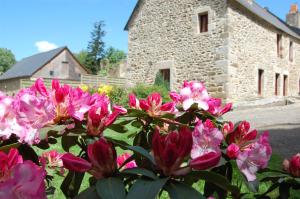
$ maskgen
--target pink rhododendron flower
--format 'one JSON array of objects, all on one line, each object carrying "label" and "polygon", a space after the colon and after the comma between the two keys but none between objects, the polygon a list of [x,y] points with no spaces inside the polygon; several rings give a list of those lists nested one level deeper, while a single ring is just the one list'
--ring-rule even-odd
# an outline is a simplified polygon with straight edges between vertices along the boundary
[{"label": "pink rhododendron flower", "polygon": [[234,124],[231,122],[227,122],[229,123],[225,123],[223,126],[223,127],[222,131],[225,138],[226,138],[228,134],[232,133],[234,130]]},{"label": "pink rhododendron flower", "polygon": [[247,148],[247,143],[248,143],[256,139],[257,135],[257,131],[255,130],[250,131],[250,126],[249,122],[244,121],[242,122],[241,122],[236,130],[232,133],[228,135],[229,144],[234,143],[240,146],[241,147],[246,146]]},{"label": "pink rhododendron flower", "polygon": [[146,98],[148,99],[145,99],[137,100],[134,94],[129,95],[129,104],[131,108],[134,108],[141,109],[147,112],[151,117],[160,116],[168,113],[173,114],[175,114],[177,111],[175,102],[170,102],[163,104],[161,95],[158,93],[153,93]]},{"label": "pink rhododendron flower", "polygon": [[158,167],[166,176],[175,175],[178,171],[185,158],[189,155],[192,147],[192,135],[190,129],[186,128],[181,128],[178,132],[176,131],[171,132],[166,135],[161,135],[158,129],[155,130],[152,140],[152,146],[154,158],[156,163]]},{"label": "pink rhododendron flower", "polygon": [[230,103],[226,104],[223,108],[222,105],[222,100],[217,98],[210,98],[208,101],[208,105],[209,107],[208,112],[217,117],[219,117],[230,111],[232,108],[232,103]]},{"label": "pink rhododendron flower", "polygon": [[0,185],[1,183],[1,182],[6,181],[10,174],[12,168],[18,164],[23,163],[23,159],[21,155],[19,155],[19,153],[17,149],[11,148],[8,154],[3,153],[5,152],[0,151]]},{"label": "pink rhododendron flower", "polygon": [[102,101],[97,101],[97,103],[92,106],[88,113],[88,122],[87,124],[88,134],[96,136],[100,134],[117,119],[118,116],[127,113],[126,109],[120,106],[113,106],[113,113],[110,109],[110,103],[108,97],[104,97]]},{"label": "pink rhododendron flower", "polygon": [[207,111],[209,109],[209,105],[208,102],[210,98],[207,91],[205,87],[202,83],[191,81],[192,82],[185,81],[183,85],[183,87],[180,91],[180,94],[176,94],[175,92],[171,92],[170,95],[174,102],[182,104],[183,108],[185,111],[189,109],[190,109],[193,104],[197,104],[198,108],[202,109]]},{"label": "pink rhododendron flower", "polygon": [[24,161],[26,162],[15,165],[11,170],[8,178],[4,182],[0,182],[0,199],[46,199],[45,186],[44,178],[45,176],[45,171],[30,161]]},{"label": "pink rhododendron flower", "polygon": [[283,165],[284,170],[288,172],[293,176],[299,178],[300,176],[300,154],[298,154],[294,155],[290,160],[284,160]]},{"label": "pink rhododendron flower", "polygon": [[68,113],[74,118],[80,121],[82,121],[84,118],[84,114],[88,112],[91,107],[90,104],[91,97],[89,93],[87,92],[82,91],[80,88],[75,88],[77,89],[72,89],[70,92],[69,100]]},{"label": "pink rhododendron flower", "polygon": [[50,101],[48,97],[46,97],[39,95],[31,89],[22,89],[16,96],[13,103],[13,107],[15,111],[16,115],[17,121],[21,126],[30,127],[37,129],[43,128],[46,125],[52,122],[52,121],[55,117],[55,109],[54,104]]},{"label": "pink rhododendron flower", "polygon": [[140,105],[139,101],[133,93],[129,94],[129,107],[131,108],[140,109]]},{"label": "pink rhododendron flower", "polygon": [[62,156],[63,163],[64,167],[70,170],[78,172],[88,172],[98,179],[109,177],[116,171],[117,167],[117,161],[116,152],[114,147],[112,143],[108,142],[103,138],[100,138],[98,141],[93,144],[88,145],[88,155],[90,162],[81,158],[77,157],[70,153],[66,153],[66,154]]},{"label": "pink rhododendron flower", "polygon": [[41,163],[45,168],[46,164],[48,167],[52,169],[56,169],[56,168],[60,169],[60,173],[62,176],[64,172],[62,158],[61,160],[62,154],[60,154],[55,150],[51,150],[53,151],[45,152],[43,153],[39,159]]},{"label": "pink rhododendron flower", "polygon": [[[131,155],[127,153],[125,153],[117,157],[117,161],[118,167],[121,167],[127,159],[131,157]],[[137,167],[136,163],[134,160],[129,162],[124,166],[126,168],[124,169],[129,169]]]},{"label": "pink rhododendron flower", "polygon": [[238,154],[237,159],[237,163],[238,167],[241,171],[246,177],[248,181],[254,181],[256,178],[256,173],[259,169],[263,169],[266,168],[270,159],[272,152],[271,146],[269,144],[269,133],[265,133],[260,136],[258,140],[251,144],[247,146],[247,148],[243,150]]},{"label": "pink rhododendron flower", "polygon": [[193,145],[192,149],[191,154],[192,159],[190,163],[190,166],[195,169],[201,169],[205,168],[206,169],[217,165],[221,157],[220,149],[220,145],[223,139],[223,135],[221,131],[217,128],[214,125],[210,120],[206,120],[206,122],[199,121],[195,128],[193,132]]}]

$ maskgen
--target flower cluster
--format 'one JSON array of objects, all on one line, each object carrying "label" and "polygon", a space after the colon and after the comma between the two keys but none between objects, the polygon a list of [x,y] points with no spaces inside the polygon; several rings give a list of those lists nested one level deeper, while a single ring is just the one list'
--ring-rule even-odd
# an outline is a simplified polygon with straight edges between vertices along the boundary
[{"label": "flower cluster", "polygon": [[[57,124],[64,123],[69,120],[78,121],[88,121],[88,125],[89,133],[93,135],[98,135],[121,114],[126,113],[126,109],[115,105],[113,113],[111,110],[111,105],[109,99],[104,95],[95,94],[91,95],[79,88],[73,88],[67,85],[60,85],[59,80],[52,80],[52,89],[48,89],[46,88],[42,79],[38,79],[32,87],[20,90],[14,98],[7,96],[0,92],[0,106],[1,110],[0,117],[0,139],[4,140],[8,139],[13,135],[17,137],[21,143],[36,144],[40,142],[40,138],[39,133],[42,128]],[[88,118],[86,116],[88,112]]]},{"label": "flower cluster", "polygon": [[289,173],[293,176],[299,178],[300,178],[300,153],[295,155],[289,160],[284,160],[283,165],[283,169]]}]

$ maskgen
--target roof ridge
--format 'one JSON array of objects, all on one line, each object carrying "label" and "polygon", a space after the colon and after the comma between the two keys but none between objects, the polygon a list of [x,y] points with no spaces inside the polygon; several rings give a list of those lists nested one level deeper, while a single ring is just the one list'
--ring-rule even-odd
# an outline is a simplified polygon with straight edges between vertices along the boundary
[{"label": "roof ridge", "polygon": [[22,58],[20,61],[22,61],[26,59],[31,58],[38,55],[41,55],[53,52],[57,50],[67,48],[67,46],[64,46],[60,47],[50,50],[42,52],[37,53],[29,56],[27,57]]}]

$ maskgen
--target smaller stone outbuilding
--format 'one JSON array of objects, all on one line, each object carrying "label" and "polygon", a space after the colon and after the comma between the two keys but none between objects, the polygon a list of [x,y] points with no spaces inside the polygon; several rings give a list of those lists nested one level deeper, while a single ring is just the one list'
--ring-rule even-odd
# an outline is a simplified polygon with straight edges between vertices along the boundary
[{"label": "smaller stone outbuilding", "polygon": [[23,59],[10,68],[7,72],[0,76],[0,90],[9,94],[13,94],[17,92],[22,86],[22,80],[34,80],[38,78],[51,79],[69,80],[76,81],[80,82],[82,75],[88,74],[88,70],[83,66],[79,62],[72,53],[67,47],[62,47],[50,51],[37,54]]}]

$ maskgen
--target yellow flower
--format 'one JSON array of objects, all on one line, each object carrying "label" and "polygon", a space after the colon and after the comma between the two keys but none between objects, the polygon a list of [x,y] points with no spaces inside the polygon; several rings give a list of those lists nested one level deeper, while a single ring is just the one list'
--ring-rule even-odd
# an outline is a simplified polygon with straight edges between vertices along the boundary
[{"label": "yellow flower", "polygon": [[89,88],[88,86],[83,84],[83,85],[78,86],[85,92],[86,92],[90,89]]},{"label": "yellow flower", "polygon": [[100,94],[104,94],[109,95],[113,89],[113,87],[108,85],[103,85],[105,86],[100,86],[98,89],[98,93]]}]

